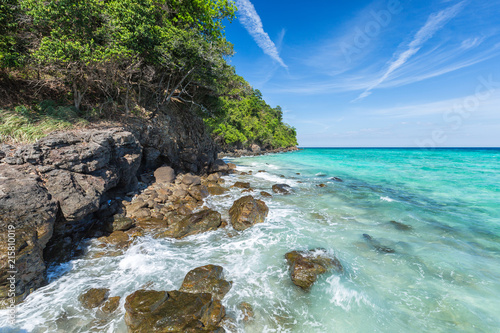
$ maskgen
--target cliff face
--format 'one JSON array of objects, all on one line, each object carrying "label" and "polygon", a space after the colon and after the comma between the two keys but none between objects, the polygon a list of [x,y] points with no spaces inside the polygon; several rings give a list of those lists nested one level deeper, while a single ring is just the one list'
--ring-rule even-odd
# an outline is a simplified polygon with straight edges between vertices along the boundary
[{"label": "cliff face", "polygon": [[14,147],[6,145],[0,147],[0,301],[7,301],[10,285],[7,278],[11,269],[8,265],[7,237],[9,228],[15,228],[15,270],[17,270],[15,286],[16,302],[21,301],[33,290],[43,285],[46,261],[54,259],[67,259],[71,252],[85,236],[94,220],[109,217],[120,209],[120,197],[138,188],[138,173],[164,164],[171,165],[175,170],[203,173],[213,166],[216,156],[216,147],[206,131],[203,122],[189,113],[178,111],[162,116],[151,121],[137,121],[119,127],[85,130],[51,135],[33,144]]}]

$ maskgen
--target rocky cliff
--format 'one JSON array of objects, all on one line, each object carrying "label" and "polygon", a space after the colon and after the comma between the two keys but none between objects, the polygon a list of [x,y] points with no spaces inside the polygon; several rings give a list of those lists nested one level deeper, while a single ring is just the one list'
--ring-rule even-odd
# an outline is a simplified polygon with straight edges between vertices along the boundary
[{"label": "rocky cliff", "polygon": [[15,286],[16,302],[22,301],[31,291],[43,285],[46,260],[67,259],[76,245],[83,239],[91,226],[97,220],[112,216],[120,207],[121,197],[138,188],[138,173],[150,170],[166,163],[176,170],[197,173],[206,173],[214,164],[217,155],[216,146],[208,134],[202,121],[188,112],[177,110],[150,120],[132,121],[120,127],[100,128],[51,135],[32,144],[18,146],[0,145],[0,301],[6,301],[11,287],[7,279],[12,269],[8,260],[8,229],[15,230],[15,268],[17,272]]}]

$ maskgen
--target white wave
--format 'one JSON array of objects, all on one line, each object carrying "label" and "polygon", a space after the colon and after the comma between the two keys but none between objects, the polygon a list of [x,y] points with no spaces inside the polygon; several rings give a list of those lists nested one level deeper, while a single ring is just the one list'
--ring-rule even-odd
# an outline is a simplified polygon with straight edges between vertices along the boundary
[{"label": "white wave", "polygon": [[387,197],[381,197],[379,198],[383,201],[391,202],[395,201],[395,200],[391,198],[386,196]]}]

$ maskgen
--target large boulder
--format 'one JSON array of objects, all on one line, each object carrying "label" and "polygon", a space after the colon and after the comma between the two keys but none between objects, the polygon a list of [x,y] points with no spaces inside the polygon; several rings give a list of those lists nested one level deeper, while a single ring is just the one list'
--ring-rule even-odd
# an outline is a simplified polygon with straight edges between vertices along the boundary
[{"label": "large boulder", "polygon": [[179,221],[178,219],[175,221],[171,218],[172,223],[165,232],[162,233],[161,236],[166,237],[170,237],[180,239],[188,236],[205,232],[218,229],[222,225],[221,214],[215,211],[208,209],[206,209],[201,211],[194,213],[186,217]]},{"label": "large boulder", "polygon": [[168,166],[164,166],[155,170],[154,175],[155,179],[157,183],[172,183],[175,179],[176,177],[174,169]]},{"label": "large boulder", "polygon": [[317,276],[326,272],[332,269],[340,273],[343,272],[343,267],[338,259],[334,257],[330,257],[324,250],[316,249],[317,250],[301,251],[293,251],[286,254],[285,258],[289,264],[291,277],[293,283],[304,290],[308,290],[313,284],[317,280]]},{"label": "large boulder", "polygon": [[180,291],[194,293],[210,293],[214,299],[222,300],[229,291],[231,289],[232,283],[224,280],[223,267],[214,265],[208,265],[196,268],[187,273],[181,286]]},{"label": "large boulder", "polygon": [[246,229],[258,223],[263,223],[268,213],[269,209],[265,203],[261,200],[255,200],[252,196],[248,195],[237,200],[233,204],[229,211],[230,219],[232,225],[235,230],[241,231]]},{"label": "large boulder", "polygon": [[213,300],[210,293],[189,293],[178,291],[158,291],[138,290],[126,298],[125,307],[126,311],[125,320],[130,333],[171,332],[224,332],[224,330],[219,326],[225,315],[225,310],[219,300]]},{"label": "large boulder", "polygon": [[[7,300],[11,299],[17,303],[21,301],[33,290],[43,285],[46,266],[43,257],[43,251],[52,235],[58,209],[57,203],[43,186],[43,182],[32,167],[0,164],[0,308],[9,306]],[[8,279],[13,275],[9,271],[16,271],[14,290],[11,289],[11,285]],[[15,298],[9,298],[8,296],[13,290],[15,294]],[[15,265],[10,266],[15,260]]]}]

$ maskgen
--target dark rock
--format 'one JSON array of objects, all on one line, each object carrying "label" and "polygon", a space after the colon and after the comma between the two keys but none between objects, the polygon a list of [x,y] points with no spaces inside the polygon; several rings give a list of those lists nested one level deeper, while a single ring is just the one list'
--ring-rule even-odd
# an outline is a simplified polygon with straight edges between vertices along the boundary
[{"label": "dark rock", "polygon": [[393,253],[396,251],[395,250],[389,247],[382,244],[377,240],[373,239],[374,238],[367,234],[363,234],[363,236],[371,246],[375,248],[378,251],[382,253]]},{"label": "dark rock", "polygon": [[263,173],[267,171],[264,170],[258,170],[258,173]]},{"label": "dark rock", "polygon": [[290,267],[291,277],[293,283],[303,289],[308,290],[317,279],[317,276],[326,272],[329,270],[333,269],[339,273],[343,272],[343,267],[337,258],[328,256],[322,249],[316,249],[318,250],[300,251],[293,251],[286,254],[285,257]]},{"label": "dark rock", "polygon": [[255,224],[264,222],[266,216],[267,216],[269,209],[265,203],[260,200],[256,200],[250,195],[241,198],[234,202],[232,206],[229,211],[230,221],[234,229],[240,231],[247,229]]},{"label": "dark rock", "polygon": [[343,180],[337,177],[333,177],[329,179],[339,182],[343,182]]},{"label": "dark rock", "polygon": [[57,212],[57,204],[43,186],[42,180],[38,177],[32,168],[24,166],[13,166],[0,163],[0,305],[8,298],[9,286],[8,279],[10,270],[8,256],[8,247],[9,229],[11,234],[15,234],[15,268],[18,272],[16,276],[15,297],[16,304],[20,302],[33,290],[43,285],[46,266],[43,257],[43,251],[52,236]]},{"label": "dark rock", "polygon": [[177,291],[153,291],[139,290],[130,295],[126,299],[125,307],[126,311],[125,320],[130,333],[171,332],[207,332],[220,331],[219,325],[225,314],[225,310],[220,301],[212,299],[211,293],[188,293]]},{"label": "dark rock", "polygon": [[161,153],[158,149],[151,147],[145,147],[143,151],[143,164],[142,168],[145,170],[152,170],[159,167],[161,162]]},{"label": "dark rock", "polygon": [[264,191],[261,191],[260,194],[264,197],[271,197],[273,196],[269,193]]},{"label": "dark rock", "polygon": [[292,189],[289,185],[285,184],[276,184],[272,186],[272,190],[276,193],[285,194],[290,194],[292,193]]},{"label": "dark rock", "polygon": [[251,188],[250,187],[250,183],[246,182],[239,182],[239,181],[232,185],[232,187],[240,188],[245,189]]},{"label": "dark rock", "polygon": [[405,231],[409,231],[413,229],[412,226],[404,224],[400,222],[394,221],[390,221],[389,223],[394,226],[397,230]]},{"label": "dark rock", "polygon": [[104,303],[107,299],[109,294],[109,289],[101,288],[93,288],[88,290],[84,293],[80,295],[78,299],[81,302],[82,306],[88,309],[92,309],[97,307]]},{"label": "dark rock", "polygon": [[223,160],[219,159],[215,161],[210,170],[211,173],[221,172],[223,173],[227,173],[230,169],[230,168]]},{"label": "dark rock", "polygon": [[154,175],[155,179],[157,183],[171,183],[175,180],[176,174],[175,176],[175,172],[172,167],[167,166],[163,166],[155,170]]},{"label": "dark rock", "polygon": [[208,265],[196,268],[187,273],[181,286],[180,291],[194,293],[209,293],[212,295],[213,299],[222,300],[229,291],[231,289],[232,283],[224,280],[223,268],[221,266],[211,265]]},{"label": "dark rock", "polygon": [[327,186],[326,184],[320,184],[315,186],[323,188]]}]

